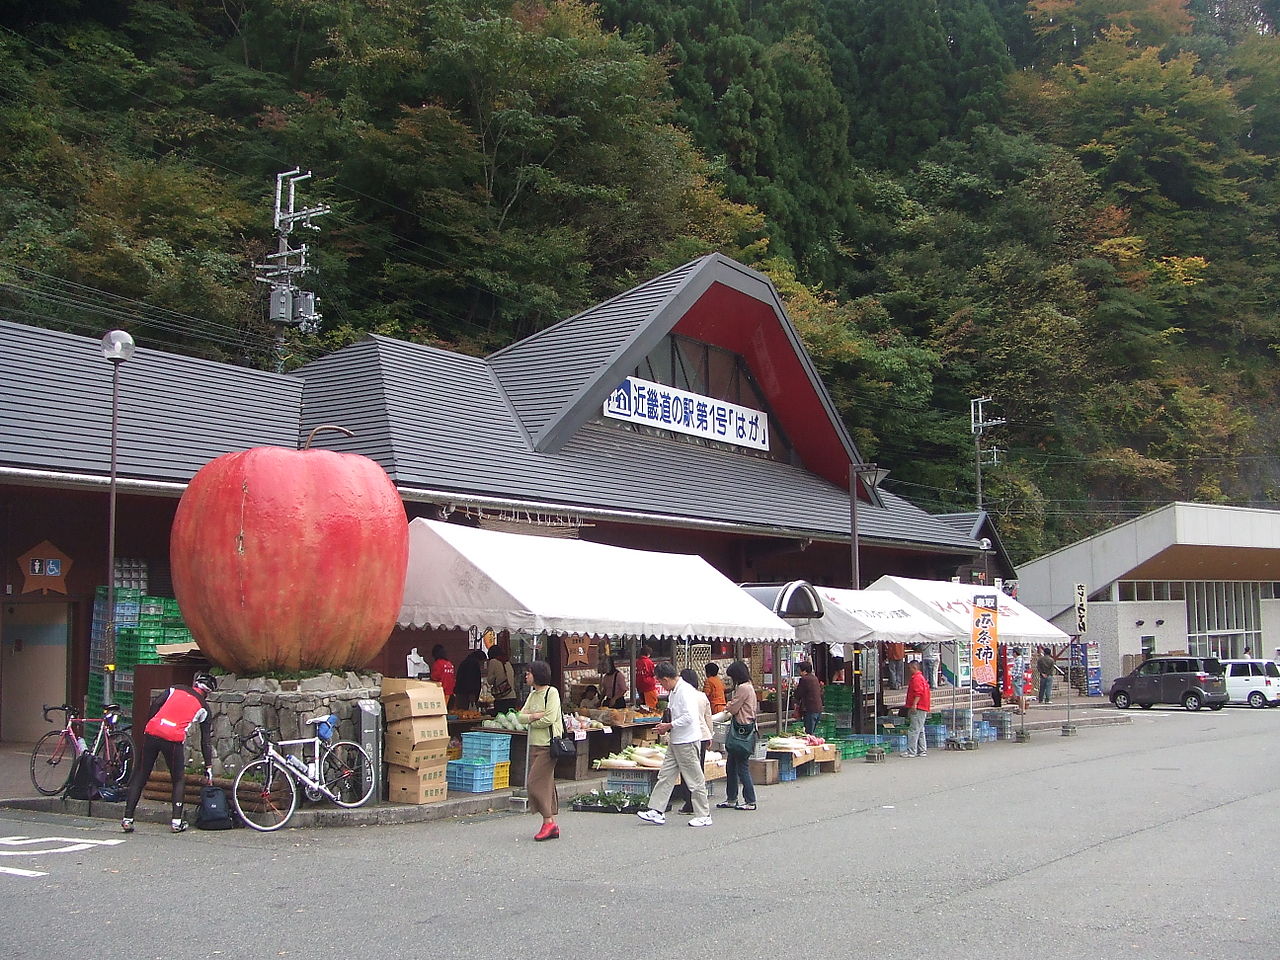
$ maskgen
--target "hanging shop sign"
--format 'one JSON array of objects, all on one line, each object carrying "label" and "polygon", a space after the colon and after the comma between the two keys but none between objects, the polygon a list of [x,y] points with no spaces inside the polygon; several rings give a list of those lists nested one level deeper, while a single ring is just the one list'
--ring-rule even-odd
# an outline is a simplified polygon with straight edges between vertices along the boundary
[{"label": "hanging shop sign", "polygon": [[764,412],[688,392],[669,386],[628,376],[604,403],[603,413],[607,417],[633,423],[659,427],[685,434],[761,450],[769,450],[768,417]]},{"label": "hanging shop sign", "polygon": [[997,599],[996,595],[976,595],[973,604],[973,619],[971,635],[972,651],[972,683],[978,686],[994,686],[997,682],[998,620]]},{"label": "hanging shop sign", "polygon": [[66,578],[73,564],[73,560],[46,539],[16,559],[23,573],[22,594],[38,592],[46,595],[51,592],[67,595]]}]

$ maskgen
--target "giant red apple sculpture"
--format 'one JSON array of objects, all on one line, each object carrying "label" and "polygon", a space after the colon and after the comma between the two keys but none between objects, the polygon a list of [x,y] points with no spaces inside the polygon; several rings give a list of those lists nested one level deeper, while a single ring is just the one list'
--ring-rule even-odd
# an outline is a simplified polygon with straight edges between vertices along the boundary
[{"label": "giant red apple sculpture", "polygon": [[262,447],[220,456],[197,471],[180,501],[171,533],[171,564],[175,594],[185,619],[202,651],[215,663],[237,673],[359,668],[367,663],[388,639],[401,605],[408,555],[407,521],[401,499],[383,468],[366,457],[323,450]]}]

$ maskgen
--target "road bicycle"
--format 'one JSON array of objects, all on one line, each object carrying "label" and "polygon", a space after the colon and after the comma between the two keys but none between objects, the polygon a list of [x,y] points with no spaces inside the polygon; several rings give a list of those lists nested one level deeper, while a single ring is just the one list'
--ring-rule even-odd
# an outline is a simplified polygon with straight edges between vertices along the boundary
[{"label": "road bicycle", "polygon": [[[51,723],[50,713],[63,712],[66,718],[62,729],[50,731],[41,737],[32,751],[30,765],[32,782],[39,793],[46,796],[59,794],[68,788],[79,756],[90,751],[100,762],[106,778],[105,785],[116,789],[127,786],[135,760],[134,744],[128,731],[128,725],[122,723],[121,708],[116,704],[105,704],[102,717],[79,717],[69,704],[57,706],[43,705],[44,720]],[[98,723],[98,732],[91,749],[85,740],[85,724]]]},{"label": "road bicycle", "polygon": [[[232,798],[237,814],[248,827],[265,832],[277,830],[287,825],[297,806],[300,785],[309,800],[317,801],[324,797],[343,807],[355,808],[368,801],[374,790],[373,766],[368,754],[360,745],[349,741],[328,742],[337,730],[337,715],[326,715],[305,721],[315,728],[315,735],[307,739],[272,741],[266,728],[258,726],[240,740],[247,749],[260,754],[259,758],[244,766],[235,777]],[[297,746],[302,756],[279,749]],[[306,759],[308,746],[311,750],[311,760]]]}]

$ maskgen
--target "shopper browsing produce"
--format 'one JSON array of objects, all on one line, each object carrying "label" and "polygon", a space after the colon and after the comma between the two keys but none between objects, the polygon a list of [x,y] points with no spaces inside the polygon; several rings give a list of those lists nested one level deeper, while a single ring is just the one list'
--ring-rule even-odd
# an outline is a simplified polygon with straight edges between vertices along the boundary
[{"label": "shopper browsing produce", "polygon": [[[750,755],[726,749],[726,800],[715,805],[719,808],[753,811],[757,809],[755,789],[750,770]],[[758,702],[747,665],[739,660],[731,664],[726,671],[728,676],[735,684],[733,694],[724,711],[713,716],[713,720],[717,722],[732,720],[740,724],[749,724],[754,727],[758,710]],[[741,784],[742,801],[737,800]]]},{"label": "shopper browsing produce", "polygon": [[515,674],[505,652],[495,645],[489,649],[489,660],[486,670],[486,675],[494,703],[495,713],[500,713],[515,708],[518,699],[515,687]]},{"label": "shopper browsing produce", "polygon": [[665,662],[655,666],[656,679],[667,693],[671,716],[670,722],[659,722],[654,729],[658,734],[669,733],[669,745],[654,788],[649,800],[650,808],[636,815],[648,823],[659,825],[665,824],[665,808],[674,788],[677,775],[687,784],[692,800],[694,816],[688,823],[693,827],[712,826],[700,751],[705,729],[701,712],[702,694],[678,676],[672,664]]},{"label": "shopper browsing produce", "polygon": [[530,763],[527,778],[527,791],[530,803],[543,819],[543,825],[533,839],[541,841],[559,838],[560,834],[555,818],[558,812],[558,799],[554,779],[555,760],[550,754],[550,739],[554,731],[563,729],[559,691],[553,686],[550,666],[544,661],[536,660],[529,664],[524,680],[532,689],[519,715],[521,722],[529,724],[528,745]]}]

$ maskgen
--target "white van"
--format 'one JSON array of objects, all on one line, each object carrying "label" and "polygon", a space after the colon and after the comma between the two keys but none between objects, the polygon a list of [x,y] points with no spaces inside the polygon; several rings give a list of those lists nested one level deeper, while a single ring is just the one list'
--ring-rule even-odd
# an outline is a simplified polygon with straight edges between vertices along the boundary
[{"label": "white van", "polygon": [[1226,685],[1230,703],[1246,703],[1253,707],[1258,708],[1280,704],[1280,669],[1274,661],[1255,659],[1221,660],[1226,670]]}]

